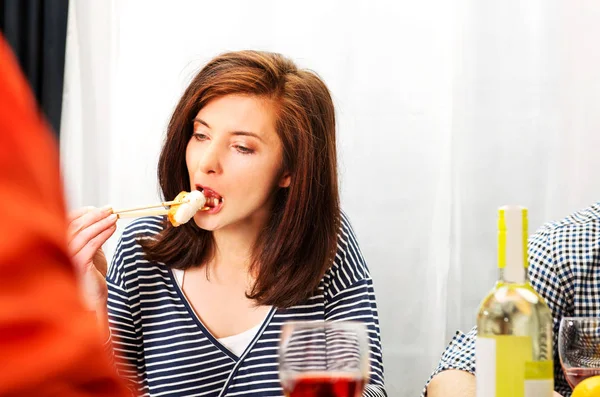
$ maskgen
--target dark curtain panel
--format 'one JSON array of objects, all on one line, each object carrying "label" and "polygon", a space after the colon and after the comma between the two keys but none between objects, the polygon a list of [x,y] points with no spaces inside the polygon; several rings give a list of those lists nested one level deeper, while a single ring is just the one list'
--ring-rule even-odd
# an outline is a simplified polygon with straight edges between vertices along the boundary
[{"label": "dark curtain panel", "polygon": [[62,104],[68,8],[68,0],[0,0],[0,29],[11,46],[18,59],[22,69],[29,81],[41,108],[52,127],[57,137],[59,136]]}]

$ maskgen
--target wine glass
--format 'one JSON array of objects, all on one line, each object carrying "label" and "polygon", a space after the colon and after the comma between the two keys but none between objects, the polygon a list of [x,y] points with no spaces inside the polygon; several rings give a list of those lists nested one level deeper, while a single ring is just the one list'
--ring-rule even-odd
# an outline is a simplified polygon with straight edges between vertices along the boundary
[{"label": "wine glass", "polygon": [[279,351],[279,372],[281,384],[287,397],[360,397],[368,379],[369,369],[369,352],[366,327],[363,323],[353,322],[289,322],[283,325]]},{"label": "wine glass", "polygon": [[600,375],[600,318],[588,317],[564,317],[561,321],[559,333],[558,345],[560,361],[567,381],[572,388],[585,379],[592,376]]}]

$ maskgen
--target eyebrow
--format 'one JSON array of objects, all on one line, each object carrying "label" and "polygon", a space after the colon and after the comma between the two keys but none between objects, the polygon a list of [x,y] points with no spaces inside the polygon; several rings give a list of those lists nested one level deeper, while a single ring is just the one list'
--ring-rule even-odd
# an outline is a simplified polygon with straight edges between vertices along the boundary
[{"label": "eyebrow", "polygon": [[[237,136],[248,136],[256,138],[260,140],[260,142],[264,140],[257,134],[253,132],[245,131],[240,131],[242,130],[238,131],[232,131],[231,134]],[[210,129],[211,128],[208,123],[203,120],[199,118],[194,118],[192,122],[201,124]]]}]

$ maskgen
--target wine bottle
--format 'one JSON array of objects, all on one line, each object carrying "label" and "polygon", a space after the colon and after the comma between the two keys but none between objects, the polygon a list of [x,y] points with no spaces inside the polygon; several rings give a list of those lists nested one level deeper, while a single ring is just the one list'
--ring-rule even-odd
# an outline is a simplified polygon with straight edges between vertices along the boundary
[{"label": "wine bottle", "polygon": [[498,257],[499,279],[495,286],[481,303],[477,318],[478,334],[476,342],[476,383],[477,397],[553,397],[553,383],[552,314],[543,299],[530,285],[527,273],[528,262],[527,255],[528,221],[526,208],[515,206],[506,206],[499,209],[498,228]]}]

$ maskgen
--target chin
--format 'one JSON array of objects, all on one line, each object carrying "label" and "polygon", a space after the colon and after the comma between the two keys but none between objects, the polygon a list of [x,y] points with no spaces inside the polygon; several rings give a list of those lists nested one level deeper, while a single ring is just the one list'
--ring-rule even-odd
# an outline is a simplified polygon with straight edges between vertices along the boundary
[{"label": "chin", "polygon": [[227,228],[237,229],[238,228],[246,228],[261,223],[260,219],[250,213],[250,214],[233,214],[226,216],[221,212],[217,214],[209,214],[199,213],[194,216],[193,220],[199,228],[211,232]]},{"label": "chin", "polygon": [[208,231],[213,231],[217,230],[221,227],[219,223],[214,221],[213,219],[207,219],[203,217],[199,219],[199,218],[200,217],[196,216],[192,219],[200,229]]}]

